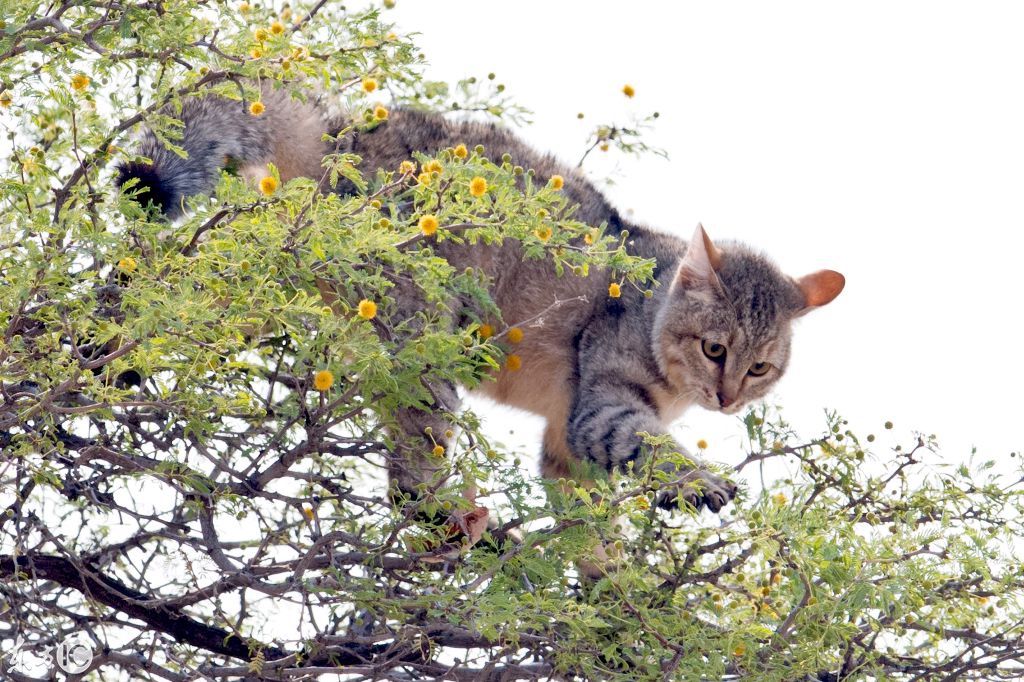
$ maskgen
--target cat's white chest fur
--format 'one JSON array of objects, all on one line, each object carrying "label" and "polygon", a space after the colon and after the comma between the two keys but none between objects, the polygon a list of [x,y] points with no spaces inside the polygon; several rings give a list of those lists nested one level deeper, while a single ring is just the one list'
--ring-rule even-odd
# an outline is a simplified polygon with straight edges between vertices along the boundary
[{"label": "cat's white chest fur", "polygon": [[691,396],[684,395],[672,394],[664,390],[656,389],[653,394],[658,410],[658,415],[663,424],[668,426],[682,415],[694,402]]}]

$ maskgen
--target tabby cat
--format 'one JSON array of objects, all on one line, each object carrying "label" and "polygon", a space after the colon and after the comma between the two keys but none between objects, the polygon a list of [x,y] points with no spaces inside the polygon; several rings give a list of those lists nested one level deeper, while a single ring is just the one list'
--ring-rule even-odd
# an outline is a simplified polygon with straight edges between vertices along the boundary
[{"label": "tabby cat", "polygon": [[[284,181],[299,176],[322,178],[321,157],[336,150],[360,155],[364,172],[396,168],[416,151],[428,154],[463,143],[484,145],[488,154],[510,154],[515,164],[534,169],[540,182],[560,174],[568,201],[579,206],[575,218],[594,226],[605,222],[612,233],[627,229],[631,254],[656,260],[655,276],[662,284],[650,299],[632,288],[624,288],[620,298],[609,298],[607,273],[557,276],[549,261],[523,258],[520,243],[508,239],[501,245],[472,245],[441,241],[431,247],[458,269],[475,267],[490,277],[492,296],[508,325],[535,318],[556,299],[569,301],[542,325],[531,326],[516,351],[522,360],[520,371],[502,371],[478,389],[495,400],[541,415],[546,421],[542,450],[542,472],[547,478],[576,477],[595,466],[612,472],[644,457],[647,449],[638,432],[661,433],[692,404],[731,414],[766,394],[784,373],[789,360],[792,321],[809,311],[832,301],[844,287],[844,276],[828,269],[795,279],[781,273],[769,259],[741,243],[713,243],[700,225],[689,242],[626,221],[580,172],[532,149],[507,130],[492,124],[452,121],[435,114],[396,109],[380,127],[342,136],[337,149],[322,136],[345,128],[344,117],[329,117],[320,106],[269,90],[263,93],[265,115],[249,116],[242,102],[212,97],[188,101],[181,112],[186,159],[166,149],[151,131],[143,131],[138,153],[152,163],[131,162],[120,167],[119,184],[136,177],[145,197],[171,218],[181,215],[183,198],[212,190],[227,162],[251,179],[265,176],[267,162],[275,163]],[[426,426],[444,446],[445,412],[459,409],[455,385],[431,386],[438,400],[432,411],[406,410],[396,417],[405,436],[389,466],[393,484],[409,492],[431,476]],[[693,481],[661,496],[658,504],[671,505],[679,493],[692,505],[718,511],[736,494],[734,484],[703,469],[699,464],[685,475]],[[414,293],[397,303],[411,315],[417,307]],[[355,192],[351,185],[329,188],[324,190]]]}]

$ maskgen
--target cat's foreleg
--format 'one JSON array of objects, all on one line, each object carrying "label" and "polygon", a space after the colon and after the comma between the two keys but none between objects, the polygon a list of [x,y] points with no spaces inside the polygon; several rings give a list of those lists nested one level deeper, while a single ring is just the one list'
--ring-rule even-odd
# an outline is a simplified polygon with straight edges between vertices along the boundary
[{"label": "cat's foreleg", "polygon": [[[594,463],[609,472],[623,469],[631,462],[638,467],[650,451],[639,433],[662,434],[665,429],[647,392],[642,386],[600,375],[581,383],[569,417],[567,435],[569,448],[579,457]],[[680,496],[695,508],[706,506],[716,513],[733,498],[737,490],[735,484],[702,468],[698,459],[687,456],[693,463],[693,468],[680,470],[674,465],[668,463],[658,466],[664,471],[668,471],[677,484],[673,489],[662,491],[658,504],[668,507]],[[677,444],[677,451],[685,453]]]}]

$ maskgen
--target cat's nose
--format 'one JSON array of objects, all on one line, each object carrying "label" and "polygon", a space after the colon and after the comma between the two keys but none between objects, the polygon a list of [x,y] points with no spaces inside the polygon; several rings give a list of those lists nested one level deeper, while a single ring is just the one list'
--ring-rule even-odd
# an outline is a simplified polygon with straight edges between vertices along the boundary
[{"label": "cat's nose", "polygon": [[718,392],[717,395],[720,405],[723,409],[728,407],[735,402],[735,399],[729,397],[725,395],[721,392]]}]

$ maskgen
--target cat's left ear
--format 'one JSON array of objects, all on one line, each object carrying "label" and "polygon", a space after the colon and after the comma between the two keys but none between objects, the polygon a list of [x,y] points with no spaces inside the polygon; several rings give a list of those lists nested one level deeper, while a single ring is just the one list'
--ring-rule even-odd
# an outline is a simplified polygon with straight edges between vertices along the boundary
[{"label": "cat's left ear", "polygon": [[830,270],[822,270],[797,279],[796,283],[804,296],[804,307],[797,311],[796,316],[800,316],[816,308],[826,305],[836,298],[842,291],[845,285],[845,278],[841,273]]},{"label": "cat's left ear", "polygon": [[689,288],[707,287],[721,289],[721,284],[716,271],[721,265],[721,254],[709,238],[700,222],[687,246],[686,252],[677,270],[674,283]]}]

